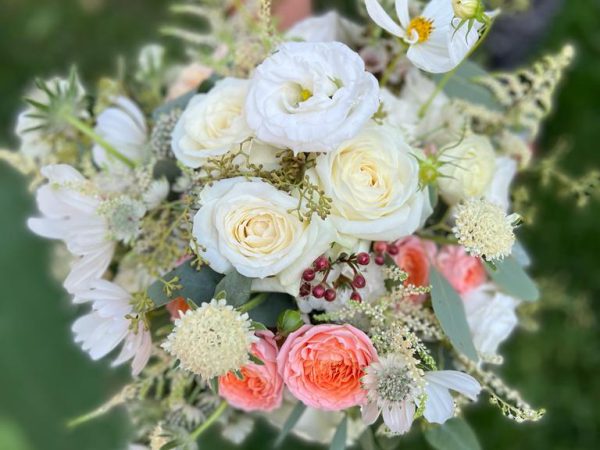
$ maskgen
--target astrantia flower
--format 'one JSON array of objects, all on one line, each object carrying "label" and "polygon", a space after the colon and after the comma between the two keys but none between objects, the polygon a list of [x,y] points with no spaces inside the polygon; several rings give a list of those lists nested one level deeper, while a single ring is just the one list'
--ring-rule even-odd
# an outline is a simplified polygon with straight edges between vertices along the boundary
[{"label": "astrantia flower", "polygon": [[358,54],[340,42],[314,43],[289,42],[282,45],[257,68],[251,82],[246,103],[247,122],[261,141],[283,148],[289,148],[296,152],[326,152],[332,150],[345,140],[354,137],[377,110],[379,105],[379,86],[374,76],[365,71],[364,63]]},{"label": "astrantia flower", "polygon": [[222,300],[213,300],[209,303],[203,303],[198,309],[190,310],[183,314],[175,322],[175,328],[162,345],[164,349],[178,359],[181,367],[207,379],[223,375],[230,371],[238,370],[249,362],[249,354],[251,347],[258,339],[251,330],[251,323],[248,314],[239,312]]},{"label": "astrantia flower", "polygon": [[396,0],[395,5],[400,25],[395,22],[385,11],[377,0],[365,0],[368,13],[372,20],[379,26],[390,33],[402,39],[409,47],[407,55],[411,62],[421,69],[433,73],[441,73],[450,71],[460,63],[479,39],[478,31],[482,23],[476,22],[471,29],[464,26],[456,29],[451,25],[455,16],[451,0],[431,0],[425,8],[420,16],[411,19],[409,15],[408,0]]},{"label": "astrantia flower", "polygon": [[101,201],[89,191],[89,182],[73,167],[66,165],[51,165],[41,169],[42,174],[50,182],[38,189],[36,198],[39,210],[43,213],[43,218],[31,218],[28,222],[29,228],[35,233],[46,238],[63,240],[70,253],[77,257],[63,286],[72,294],[88,288],[91,281],[101,278],[106,271],[112,259],[115,245],[108,237],[108,227],[106,219],[97,213]]},{"label": "astrantia flower", "polygon": [[457,206],[453,231],[460,244],[472,255],[481,257],[489,261],[498,259],[502,259],[510,254],[515,241],[514,228],[520,220],[517,214],[506,215],[502,208],[483,199],[470,199]]},{"label": "astrantia flower", "polygon": [[141,220],[144,216],[146,212],[146,208],[143,202],[128,196],[123,195],[102,203],[99,209],[100,214],[106,218],[110,234],[117,240],[121,241],[127,244],[133,241],[139,234],[141,230]]},{"label": "astrantia flower", "polygon": [[131,295],[117,284],[104,280],[96,280],[90,284],[88,289],[79,293],[74,299],[74,303],[82,303],[91,302],[93,311],[81,317],[74,323],[72,328],[75,335],[75,342],[80,343],[83,349],[91,355],[92,359],[97,360],[105,356],[123,342],[123,348],[113,363],[113,367],[132,359],[132,370],[134,375],[138,374],[145,366],[150,356],[152,344],[150,332],[145,327],[143,321],[138,321],[133,329],[130,317],[136,314],[132,306]]},{"label": "astrantia flower", "polygon": [[[149,153],[148,135],[146,123],[143,113],[135,103],[124,97],[117,97],[114,101],[114,105],[106,109],[98,116],[95,131],[121,154],[136,163],[143,162],[147,157]],[[94,161],[99,167],[114,171],[124,171],[126,167],[123,162],[107,152],[101,145],[95,145],[92,150]]]},{"label": "astrantia flower", "polygon": [[443,423],[454,415],[454,403],[449,389],[457,391],[471,399],[475,400],[481,388],[478,382],[469,375],[456,371],[432,371],[424,374],[416,365],[405,356],[398,354],[389,354],[370,364],[365,371],[365,375],[362,379],[363,387],[367,392],[367,403],[361,408],[363,420],[368,424],[374,423],[381,412],[385,423],[392,433],[401,434],[408,432],[412,424],[418,406],[425,399],[424,417],[430,422],[437,423]]}]

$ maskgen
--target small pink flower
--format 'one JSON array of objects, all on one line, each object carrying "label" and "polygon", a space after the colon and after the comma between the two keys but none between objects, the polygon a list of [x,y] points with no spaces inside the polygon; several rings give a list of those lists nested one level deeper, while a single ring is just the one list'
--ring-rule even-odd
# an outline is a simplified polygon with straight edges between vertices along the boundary
[{"label": "small pink flower", "polygon": [[459,246],[445,246],[440,251],[436,257],[436,265],[454,288],[459,294],[463,294],[484,284],[487,278],[485,269],[480,259],[467,254],[463,247]]},{"label": "small pink flower", "polygon": [[167,100],[171,100],[195,90],[198,86],[212,75],[213,71],[212,69],[197,63],[192,63],[181,70],[173,84],[168,88]]},{"label": "small pink flower", "polygon": [[373,361],[379,360],[376,351],[367,335],[363,332],[349,325],[325,325],[314,326],[305,325],[288,337],[281,349],[277,359],[280,372],[291,393],[306,405],[319,409],[334,411],[341,410],[365,403],[367,392],[362,389],[361,382],[366,367]]},{"label": "small pink flower", "polygon": [[283,380],[277,369],[277,346],[272,331],[262,331],[255,333],[261,338],[258,342],[252,345],[252,353],[264,362],[264,366],[252,363],[246,365],[240,370],[243,376],[241,380],[233,373],[229,373],[219,378],[219,394],[233,406],[247,412],[259,410],[264,411],[271,411],[281,406],[283,391]]},{"label": "small pink flower", "polygon": [[422,240],[415,236],[410,236],[395,243],[399,250],[398,254],[394,258],[397,265],[408,274],[407,284],[411,284],[415,286],[426,286],[429,282],[429,269],[436,252],[436,245],[430,241]]}]

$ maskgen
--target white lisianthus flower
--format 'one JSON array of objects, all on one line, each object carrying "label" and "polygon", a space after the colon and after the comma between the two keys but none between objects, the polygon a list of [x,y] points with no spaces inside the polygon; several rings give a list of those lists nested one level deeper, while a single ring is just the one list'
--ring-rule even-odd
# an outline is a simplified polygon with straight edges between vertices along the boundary
[{"label": "white lisianthus flower", "polygon": [[336,41],[351,45],[360,41],[363,27],[341,16],[335,11],[331,11],[323,15],[307,18],[292,26],[286,33],[286,37],[290,39],[300,39],[309,42],[329,42]]},{"label": "white lisianthus flower", "polygon": [[81,317],[74,323],[72,328],[75,335],[75,342],[80,343],[83,349],[90,354],[93,360],[97,360],[105,356],[123,342],[121,351],[113,363],[113,367],[132,359],[132,370],[134,375],[138,375],[148,362],[151,353],[152,345],[150,331],[145,328],[143,321],[139,321],[136,328],[131,328],[132,321],[125,316],[135,315],[131,302],[131,295],[117,284],[104,280],[94,280],[87,289],[78,293],[74,299],[74,303],[92,303],[92,311]]},{"label": "white lisianthus flower", "polygon": [[[110,144],[121,154],[137,164],[146,160],[149,155],[148,136],[146,121],[143,113],[135,103],[124,97],[116,97],[113,106],[106,109],[98,116],[95,131]],[[100,167],[113,172],[122,172],[128,169],[124,163],[109,153],[100,145],[95,144],[92,150],[94,162]]]},{"label": "white lisianthus flower", "polygon": [[479,354],[483,356],[496,356],[499,345],[509,337],[518,323],[516,312],[519,301],[500,292],[491,284],[486,284],[468,292],[463,297],[467,320],[473,338],[473,342]]},{"label": "white lisianthus flower", "polygon": [[441,150],[439,161],[443,164],[439,170],[441,176],[437,182],[442,196],[449,204],[453,205],[465,199],[484,195],[488,189],[494,176],[495,168],[495,155],[493,147],[490,141],[487,137],[479,135],[469,135],[457,144],[451,145]]},{"label": "white lisianthus flower", "polygon": [[172,149],[177,159],[187,166],[193,168],[199,168],[207,158],[223,155],[228,152],[236,145],[240,144],[252,135],[245,118],[244,108],[248,87],[248,80],[233,78],[225,78],[217,83],[210,92],[194,96],[188,104],[173,130]]},{"label": "white lisianthus flower", "polygon": [[407,54],[408,59],[418,68],[431,73],[443,73],[454,69],[467,55],[479,39],[478,31],[483,24],[476,22],[471,29],[464,26],[456,30],[452,23],[455,16],[451,0],[431,0],[424,9],[421,15],[411,19],[409,13],[408,0],[395,0],[396,11],[400,24],[396,23],[385,11],[378,0],[365,0],[368,14],[376,24],[391,34],[401,38],[409,47]]},{"label": "white lisianthus flower", "polygon": [[69,274],[63,283],[69,293],[74,294],[89,287],[91,282],[102,277],[106,271],[113,257],[115,245],[108,237],[108,225],[106,219],[97,212],[101,201],[89,191],[89,182],[73,167],[66,165],[50,165],[41,169],[42,175],[48,179],[48,183],[38,189],[36,197],[38,207],[44,217],[28,219],[28,226],[35,233],[46,238],[63,240],[71,254],[76,257]]},{"label": "white lisianthus flower", "polygon": [[373,75],[365,71],[364,63],[358,54],[340,42],[320,43],[309,43],[289,42],[282,45],[256,69],[250,85],[246,106],[247,119],[250,126],[260,140],[279,147],[291,149],[295,152],[325,152],[333,150],[343,141],[353,137],[378,109],[379,101],[379,89],[377,81]]},{"label": "white lisianthus flower", "polygon": [[328,196],[332,199],[332,212],[330,218],[339,233],[362,239],[392,241],[411,234],[421,226],[432,211],[428,195],[428,189],[419,189],[419,165],[414,155],[417,151],[406,144],[401,133],[392,127],[371,125],[354,138],[344,142],[332,152],[319,156],[316,165],[316,171],[320,185]]},{"label": "white lisianthus flower", "polygon": [[200,195],[201,207],[194,218],[193,231],[201,255],[216,272],[225,273],[233,269],[247,277],[260,279],[275,276],[283,290],[294,295],[298,293],[301,273],[320,255],[327,250],[335,237],[335,233],[329,222],[314,216],[310,222],[302,222],[291,210],[297,208],[298,200],[267,183],[257,179],[249,180],[243,177],[238,177],[219,181],[205,188]]}]

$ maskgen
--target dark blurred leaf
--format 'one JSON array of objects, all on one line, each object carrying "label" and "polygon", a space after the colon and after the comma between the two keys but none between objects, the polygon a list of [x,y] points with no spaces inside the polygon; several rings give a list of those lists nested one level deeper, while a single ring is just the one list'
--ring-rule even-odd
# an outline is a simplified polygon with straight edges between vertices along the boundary
[{"label": "dark blurred leaf", "polygon": [[164,275],[162,279],[168,282],[178,277],[177,283],[183,287],[172,292],[170,296],[165,293],[163,280],[157,280],[148,288],[147,293],[156,306],[159,307],[168,303],[172,300],[179,297],[190,299],[197,304],[210,301],[213,297],[217,285],[224,276],[214,271],[209,266],[203,266],[198,270],[192,266],[190,261],[187,261],[170,272]]},{"label": "dark blurred leaf", "polygon": [[[486,71],[476,63],[471,61],[464,61],[457,71],[444,88],[444,92],[450,97],[462,99],[477,104],[479,104],[494,110],[501,110],[501,107],[489,90],[480,85],[474,83],[474,80],[488,75]],[[443,75],[434,75],[434,81],[439,82]]]},{"label": "dark blurred leaf", "polygon": [[509,295],[525,301],[533,302],[539,300],[539,291],[536,285],[513,256],[494,263],[495,269],[486,264],[485,267],[492,280],[497,284],[501,291]]},{"label": "dark blurred leaf", "polygon": [[263,324],[269,328],[275,328],[280,314],[287,309],[295,309],[296,307],[295,299],[290,295],[282,293],[269,293],[265,301],[248,312],[249,315],[252,320]]},{"label": "dark blurred leaf", "polygon": [[307,407],[302,402],[298,401],[291,412],[283,426],[281,431],[274,445],[277,447],[281,445],[289,433],[293,428],[301,417]]},{"label": "dark blurred leaf", "polygon": [[217,285],[214,291],[215,295],[221,292],[225,292],[226,294],[227,303],[237,307],[247,302],[250,297],[252,280],[238,273],[237,271],[233,270],[224,276]]},{"label": "dark blurred leaf", "polygon": [[475,434],[466,421],[459,418],[453,418],[439,426],[433,426],[425,431],[425,440],[436,450],[482,450]]},{"label": "dark blurred leaf", "polygon": [[466,318],[464,306],[461,298],[445,278],[433,266],[430,271],[430,282],[432,286],[431,295],[433,308],[443,330],[455,348],[474,361],[478,360],[477,352],[473,344],[471,335]]}]

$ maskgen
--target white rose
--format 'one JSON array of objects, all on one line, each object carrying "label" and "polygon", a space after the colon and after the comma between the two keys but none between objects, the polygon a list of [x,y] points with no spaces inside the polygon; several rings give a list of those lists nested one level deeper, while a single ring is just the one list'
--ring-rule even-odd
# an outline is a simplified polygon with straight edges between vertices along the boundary
[{"label": "white rose", "polygon": [[495,169],[495,154],[491,143],[487,137],[478,135],[468,135],[460,143],[452,145],[441,150],[440,162],[444,163],[440,169],[441,176],[437,182],[442,196],[449,204],[455,204],[466,198],[479,197],[485,194],[493,178]]},{"label": "white rose", "polygon": [[411,234],[421,226],[432,211],[428,196],[428,189],[419,189],[419,165],[413,154],[414,150],[406,144],[400,132],[392,127],[373,125],[365,128],[356,138],[344,142],[332,152],[318,156],[316,170],[321,187],[332,200],[332,213],[330,217],[334,225],[340,233],[367,240],[394,240]]},{"label": "white rose", "polygon": [[195,95],[190,101],[175,127],[173,133],[172,148],[176,158],[188,167],[199,168],[207,158],[223,155],[252,135],[247,125],[244,113],[244,107],[249,81],[235,78],[225,78],[217,83],[209,93]]},{"label": "white rose", "polygon": [[309,42],[326,42],[337,41],[350,45],[354,43],[360,42],[363,29],[363,27],[341,16],[336,11],[331,11],[323,15],[307,18],[292,26],[286,33],[286,37],[290,39],[300,39]]},{"label": "white rose", "polygon": [[378,95],[379,90],[378,83],[374,76],[365,71],[364,63],[358,54],[340,42],[320,43],[291,42],[281,45],[275,53],[258,66],[251,81],[246,106],[248,123],[259,139],[276,146],[291,149],[295,152],[326,152],[335,148],[343,141],[353,137],[377,110],[379,102]]},{"label": "white rose", "polygon": [[475,347],[481,355],[495,356],[499,346],[512,332],[518,322],[515,310],[519,303],[516,299],[496,291],[494,286],[488,284],[479,287],[465,294],[463,299],[468,323],[472,334]]},{"label": "white rose", "polygon": [[294,295],[298,292],[301,274],[316,258],[327,250],[335,237],[335,232],[328,222],[315,217],[309,222],[302,222],[291,210],[297,207],[298,200],[267,183],[257,179],[249,180],[243,177],[238,177],[219,181],[203,190],[200,195],[201,207],[194,218],[193,234],[200,246],[200,254],[216,272],[225,273],[234,268],[244,276],[261,279],[274,276],[284,290]]}]

